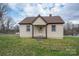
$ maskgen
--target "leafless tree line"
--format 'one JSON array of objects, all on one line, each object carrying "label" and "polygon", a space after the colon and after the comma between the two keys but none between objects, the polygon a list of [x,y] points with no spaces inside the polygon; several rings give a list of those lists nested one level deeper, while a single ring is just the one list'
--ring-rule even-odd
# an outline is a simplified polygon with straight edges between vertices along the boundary
[{"label": "leafless tree line", "polygon": [[79,35],[79,24],[74,24],[71,22],[67,22],[64,26],[64,34],[66,35],[70,35],[74,36],[75,35]]},{"label": "leafless tree line", "polygon": [[4,33],[13,32],[17,30],[18,30],[17,26],[14,27],[15,22],[14,21],[12,17],[11,16],[7,16],[8,10],[9,12],[9,7],[7,3],[3,4],[4,3],[0,3],[0,33]]}]

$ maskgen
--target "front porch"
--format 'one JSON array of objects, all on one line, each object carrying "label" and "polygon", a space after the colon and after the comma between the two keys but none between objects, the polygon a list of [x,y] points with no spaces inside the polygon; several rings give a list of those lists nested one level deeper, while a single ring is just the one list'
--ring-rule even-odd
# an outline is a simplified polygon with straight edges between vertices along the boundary
[{"label": "front porch", "polygon": [[33,25],[32,28],[32,37],[35,38],[42,39],[43,37],[43,39],[47,38],[47,26],[45,25]]}]

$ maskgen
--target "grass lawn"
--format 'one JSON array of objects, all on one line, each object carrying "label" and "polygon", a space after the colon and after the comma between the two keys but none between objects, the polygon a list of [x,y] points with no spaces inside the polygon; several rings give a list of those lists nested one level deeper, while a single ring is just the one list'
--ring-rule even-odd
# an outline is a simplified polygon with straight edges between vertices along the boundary
[{"label": "grass lawn", "polygon": [[36,56],[34,55],[39,56],[55,56],[53,55],[58,56],[64,56],[69,55],[67,56],[72,55],[77,55],[75,56],[79,55],[79,37],[64,37],[64,39],[45,39],[38,41],[37,39],[27,38],[21,38],[17,36],[13,35],[0,35],[0,55],[3,56],[31,56],[29,55],[34,56],[32,55]]}]

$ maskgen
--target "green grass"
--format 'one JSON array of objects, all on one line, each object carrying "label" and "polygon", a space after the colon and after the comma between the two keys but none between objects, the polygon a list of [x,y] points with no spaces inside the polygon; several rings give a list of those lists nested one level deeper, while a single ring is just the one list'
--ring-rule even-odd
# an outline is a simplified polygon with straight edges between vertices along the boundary
[{"label": "green grass", "polygon": [[69,55],[73,56],[71,55],[77,55],[75,56],[79,55],[79,37],[64,37],[64,39],[46,39],[39,41],[35,39],[29,38],[21,38],[17,36],[13,35],[0,35],[0,55],[3,56],[71,56]]}]

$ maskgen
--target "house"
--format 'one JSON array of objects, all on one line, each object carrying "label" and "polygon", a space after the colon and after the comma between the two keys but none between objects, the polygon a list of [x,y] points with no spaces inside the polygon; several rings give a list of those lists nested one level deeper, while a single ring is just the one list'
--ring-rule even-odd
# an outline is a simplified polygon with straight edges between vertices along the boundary
[{"label": "house", "polygon": [[19,29],[20,31],[20,37],[30,37],[34,38],[38,37],[47,38],[51,38],[62,39],[63,37],[63,26],[64,22],[61,18],[60,16],[52,16],[51,14],[48,16],[43,16],[39,15],[36,17],[28,17],[24,19],[24,20],[19,23],[20,25]]}]

